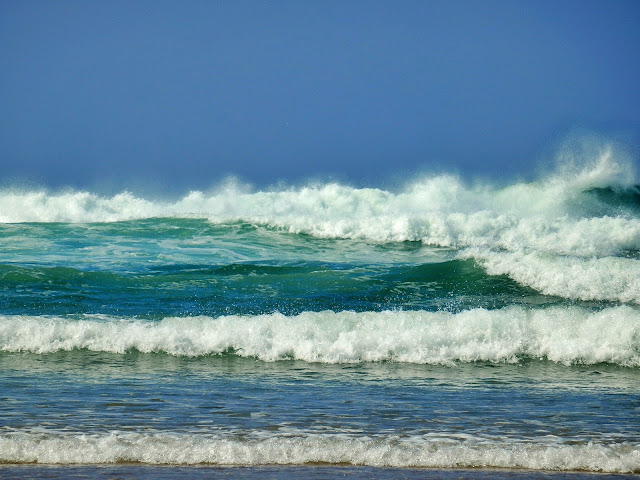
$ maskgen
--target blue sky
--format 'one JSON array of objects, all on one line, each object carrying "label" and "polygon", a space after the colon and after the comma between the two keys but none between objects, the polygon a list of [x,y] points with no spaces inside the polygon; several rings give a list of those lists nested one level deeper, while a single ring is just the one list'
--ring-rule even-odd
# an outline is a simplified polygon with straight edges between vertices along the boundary
[{"label": "blue sky", "polygon": [[54,187],[85,188],[99,184],[124,186],[148,183],[174,189],[205,188],[230,174],[262,187],[283,180],[292,184],[311,178],[332,178],[356,184],[381,184],[395,176],[431,169],[494,177],[528,175],[539,156],[568,132],[578,128],[620,136],[637,145],[640,132],[640,4],[636,1],[288,1],[0,1],[0,181],[27,180]]}]

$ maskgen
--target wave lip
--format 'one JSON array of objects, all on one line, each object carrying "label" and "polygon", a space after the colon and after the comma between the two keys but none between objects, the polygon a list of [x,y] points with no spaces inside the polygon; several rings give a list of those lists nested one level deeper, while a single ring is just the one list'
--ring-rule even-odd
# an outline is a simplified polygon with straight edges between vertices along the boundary
[{"label": "wave lip", "polygon": [[601,443],[565,444],[541,437],[538,442],[509,442],[471,438],[432,439],[427,436],[403,437],[362,437],[332,434],[316,435],[308,434],[254,438],[237,438],[165,433],[53,434],[48,433],[12,433],[0,435],[0,463],[89,464],[132,463],[178,465],[300,465],[312,463],[343,464],[384,467],[471,468],[475,467],[567,471],[575,470],[614,473],[640,473],[640,445],[629,443],[605,444]]},{"label": "wave lip", "polygon": [[592,301],[607,301],[640,304],[640,261],[631,259],[615,257],[589,258],[580,258],[564,256],[557,257],[534,252],[494,252],[471,249],[460,253],[460,258],[474,258],[486,271],[490,275],[507,275],[518,283],[532,288],[544,294],[575,300]]},{"label": "wave lip", "polygon": [[476,309],[453,313],[441,311],[326,312],[305,312],[291,317],[277,313],[253,316],[191,317],[169,317],[159,322],[93,317],[78,320],[56,317],[0,316],[0,352],[29,352],[41,354],[78,349],[121,354],[134,350],[145,353],[159,352],[179,356],[198,356],[231,353],[264,361],[295,360],[326,363],[395,362],[448,365],[479,361],[516,363],[523,358],[545,359],[567,365],[609,363],[632,367],[640,367],[640,311],[628,306],[609,307],[598,311],[576,306],[534,309],[512,306],[497,310]]}]

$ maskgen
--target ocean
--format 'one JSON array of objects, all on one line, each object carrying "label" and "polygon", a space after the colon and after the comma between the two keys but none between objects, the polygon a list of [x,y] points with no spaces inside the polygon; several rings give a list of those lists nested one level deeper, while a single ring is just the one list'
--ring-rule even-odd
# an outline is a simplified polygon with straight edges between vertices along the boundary
[{"label": "ocean", "polygon": [[111,196],[88,191],[7,187],[0,191],[0,477],[5,478],[510,478],[591,478],[595,475],[640,476],[640,189],[628,164],[606,151],[582,165],[564,165],[535,180],[500,184],[443,174],[418,176],[394,189],[355,187],[330,181],[258,190],[231,180],[209,191],[193,191],[173,200],[149,198],[126,191]]}]

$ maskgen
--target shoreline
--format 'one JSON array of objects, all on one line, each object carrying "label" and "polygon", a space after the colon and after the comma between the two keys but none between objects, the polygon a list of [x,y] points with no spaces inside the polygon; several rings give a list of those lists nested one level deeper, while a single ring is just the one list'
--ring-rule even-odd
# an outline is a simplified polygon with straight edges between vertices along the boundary
[{"label": "shoreline", "polygon": [[141,478],[158,480],[207,479],[225,479],[230,478],[251,480],[255,479],[276,478],[288,479],[293,478],[322,479],[328,478],[373,479],[383,480],[400,478],[410,480],[424,479],[443,480],[526,479],[585,480],[596,477],[603,477],[621,479],[640,479],[640,473],[615,473],[568,470],[539,470],[496,468],[450,468],[406,467],[380,467],[318,464],[290,465],[154,465],[135,463],[97,464],[30,464],[0,464],[0,476],[6,480],[30,478],[49,479],[100,479]]}]

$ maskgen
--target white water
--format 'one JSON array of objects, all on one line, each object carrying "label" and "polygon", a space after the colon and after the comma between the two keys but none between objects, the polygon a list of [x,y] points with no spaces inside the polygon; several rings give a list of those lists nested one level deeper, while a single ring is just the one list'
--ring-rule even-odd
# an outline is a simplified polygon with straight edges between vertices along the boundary
[{"label": "white water", "polygon": [[198,464],[231,465],[297,465],[311,463],[345,464],[375,466],[452,468],[489,467],[546,470],[580,470],[598,472],[640,472],[640,445],[632,443],[602,443],[565,444],[555,437],[542,437],[527,441],[504,441],[463,435],[399,437],[357,437],[346,435],[310,435],[301,433],[260,438],[237,438],[165,433],[115,433],[99,435],[95,434],[64,434],[46,431],[38,433],[7,433],[0,435],[0,463],[97,464],[131,462],[147,464],[191,465]]},{"label": "white water", "polygon": [[635,367],[640,366],[640,311],[627,305],[595,311],[580,307],[554,307],[539,309],[508,307],[498,310],[474,309],[458,313],[418,311],[352,312],[307,312],[294,316],[285,316],[278,313],[254,316],[190,317],[167,318],[159,322],[92,317],[79,320],[54,317],[0,316],[0,351],[46,353],[79,349],[123,354],[128,351],[159,352],[181,356],[202,356],[232,351],[238,355],[268,361],[295,359],[311,362],[344,363],[385,361],[450,365],[461,361],[517,362],[521,356],[546,359],[564,364],[592,364],[603,362]]},{"label": "white water", "polygon": [[496,252],[473,249],[461,253],[461,257],[474,258],[485,268],[488,274],[495,275],[505,274],[520,284],[529,286],[544,294],[573,299],[586,300],[605,300],[640,304],[640,261],[615,257],[593,258],[581,258],[562,256],[556,257],[538,252]]},{"label": "white water", "polygon": [[[518,183],[502,188],[489,185],[468,185],[457,177],[445,175],[417,179],[398,192],[369,188],[355,188],[334,183],[254,192],[236,182],[230,182],[209,193],[194,191],[175,202],[153,202],[125,192],[109,198],[86,192],[49,193],[42,191],[0,191],[0,222],[68,222],[72,223],[109,222],[158,217],[200,217],[218,223],[241,221],[271,226],[295,233],[305,233],[327,238],[357,238],[380,242],[417,241],[436,245],[460,247],[485,246],[509,249],[527,247],[552,251],[563,254],[604,255],[625,248],[640,248],[640,229],[637,219],[612,215],[590,220],[584,218],[594,200],[583,196],[583,191],[597,187],[625,188],[635,183],[628,164],[617,162],[610,150],[604,150],[600,156],[578,171],[567,172],[565,165],[553,176],[531,183]],[[600,239],[605,234],[612,238]]]}]

